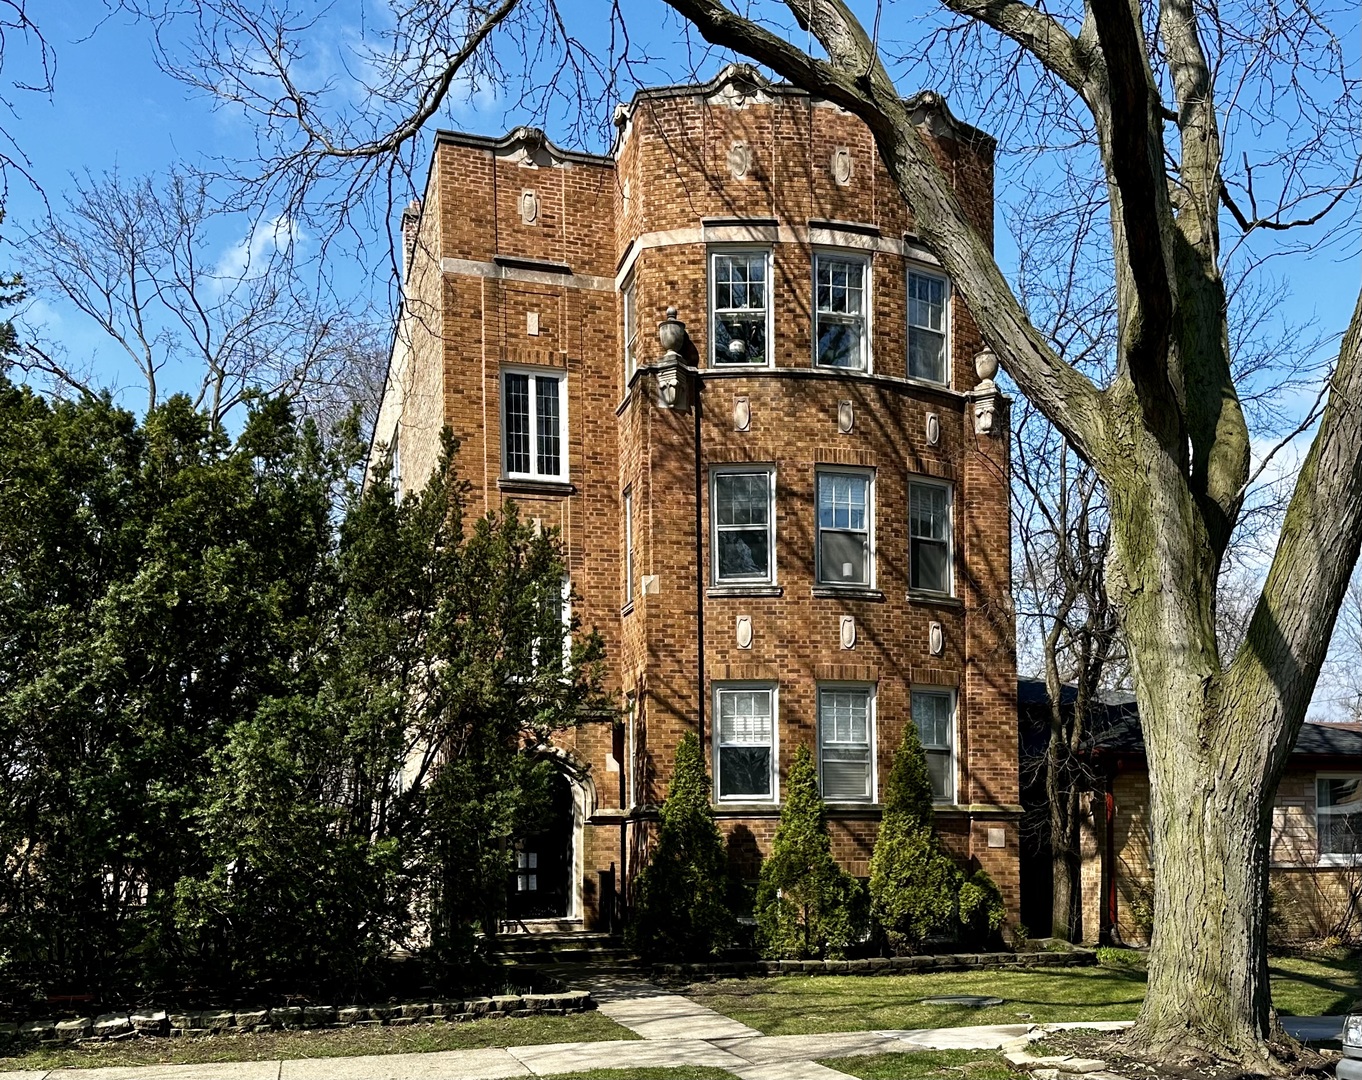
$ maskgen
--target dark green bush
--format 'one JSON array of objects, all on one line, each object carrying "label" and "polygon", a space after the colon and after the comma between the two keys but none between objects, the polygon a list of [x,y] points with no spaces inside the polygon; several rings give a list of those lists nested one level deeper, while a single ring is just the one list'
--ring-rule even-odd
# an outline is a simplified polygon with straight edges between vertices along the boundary
[{"label": "dark green bush", "polygon": [[756,911],[759,945],[767,956],[783,958],[819,958],[840,955],[864,934],[862,888],[858,881],[841,869],[831,854],[825,805],[819,791],[816,765],[807,746],[798,747],[786,783],[786,796],[770,857],[763,863],[757,892]]},{"label": "dark green bush", "polygon": [[883,819],[871,860],[870,879],[871,914],[895,952],[915,951],[927,937],[958,932],[959,904],[963,875],[942,846],[933,829],[931,784],[925,757],[914,723],[907,723],[903,742],[897,751],[883,798]]},{"label": "dark green bush", "polygon": [[978,869],[960,887],[958,905],[963,941],[970,946],[985,947],[991,945],[996,939],[1004,921],[1006,912],[1003,896],[995,882],[986,871]]},{"label": "dark green bush", "polygon": [[627,940],[636,953],[651,959],[688,960],[713,955],[732,942],[735,922],[726,899],[730,886],[724,842],[712,813],[703,757],[697,737],[687,733],[678,747],[668,796],[660,812],[659,834],[649,864],[641,871],[636,884],[636,902]]}]

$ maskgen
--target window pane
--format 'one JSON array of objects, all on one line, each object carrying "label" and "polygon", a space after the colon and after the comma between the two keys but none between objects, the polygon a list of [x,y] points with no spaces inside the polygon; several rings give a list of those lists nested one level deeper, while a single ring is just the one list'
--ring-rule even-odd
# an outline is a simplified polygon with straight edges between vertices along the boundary
[{"label": "window pane", "polygon": [[769,747],[721,747],[719,755],[719,788],[721,797],[747,796],[769,798],[771,794],[771,751]]},{"label": "window pane", "polygon": [[528,474],[531,468],[529,438],[529,376],[521,374],[509,373],[504,376],[505,396],[505,412],[506,468],[508,473]]},{"label": "window pane", "polygon": [[913,538],[910,542],[910,588],[926,591],[950,593],[948,548],[945,544]]},{"label": "window pane", "polygon": [[817,325],[817,361],[818,365],[840,367],[858,370],[864,367],[861,328],[859,323],[832,320],[825,316],[820,316]]},{"label": "window pane", "polygon": [[909,376],[939,383],[944,383],[946,378],[945,355],[945,335],[917,328],[911,328],[909,338]]},{"label": "window pane", "polygon": [[819,573],[821,582],[835,584],[869,584],[868,572],[869,564],[865,533],[851,532],[821,531],[820,536],[820,554]]},{"label": "window pane", "polygon": [[767,524],[769,507],[769,473],[748,474],[720,473],[715,476],[716,492],[716,510],[718,525],[740,525]]},{"label": "window pane", "polygon": [[761,252],[714,256],[714,363],[719,364],[764,364],[766,360],[766,255]]},{"label": "window pane", "polygon": [[717,315],[715,321],[715,364],[766,364],[766,321],[764,313],[757,315],[744,315],[725,314]]},{"label": "window pane", "polygon": [[931,778],[934,799],[947,800],[952,799],[953,785],[950,774],[950,752],[938,751],[928,751],[926,754],[928,770]]},{"label": "window pane", "polygon": [[822,771],[822,793],[825,800],[865,800],[871,797],[869,758],[869,750],[855,751],[839,750],[825,753]]},{"label": "window pane", "polygon": [[916,691],[911,694],[913,719],[924,747],[949,749],[951,741],[951,695],[947,693]]},{"label": "window pane", "polygon": [[821,472],[818,476],[819,522],[821,528],[830,528],[862,530],[866,529],[868,482],[868,477]]},{"label": "window pane", "polygon": [[1317,824],[1319,851],[1321,855],[1350,855],[1362,853],[1362,778],[1318,778],[1317,783]]},{"label": "window pane", "polygon": [[937,485],[911,484],[910,489],[910,535],[943,541],[949,538],[949,514],[947,492],[945,488]]},{"label": "window pane", "polygon": [[719,726],[720,744],[762,745],[770,747],[772,732],[771,703],[771,691],[763,689],[722,691],[719,696],[720,709]]},{"label": "window pane", "polygon": [[820,726],[821,740],[824,747],[836,744],[863,747],[869,747],[869,692],[862,690],[825,690],[820,690]]},{"label": "window pane", "polygon": [[745,529],[721,530],[718,534],[719,579],[727,579],[745,577],[766,578],[769,574],[769,534],[767,528]]},{"label": "window pane", "polygon": [[944,332],[945,284],[942,279],[918,273],[909,273],[909,322],[911,326],[939,332]]},{"label": "window pane", "polygon": [[552,377],[540,376],[535,379],[537,395],[537,462],[539,475],[556,476],[560,474],[560,449],[559,380]]}]

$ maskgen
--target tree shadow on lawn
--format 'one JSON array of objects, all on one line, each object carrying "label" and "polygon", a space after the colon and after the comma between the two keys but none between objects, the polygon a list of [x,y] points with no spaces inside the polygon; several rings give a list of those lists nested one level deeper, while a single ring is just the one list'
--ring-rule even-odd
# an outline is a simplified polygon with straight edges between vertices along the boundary
[{"label": "tree shadow on lawn", "polygon": [[[1335,979],[1322,975],[1281,966],[1279,962],[1269,962],[1269,976],[1294,983],[1301,983],[1338,995],[1329,999],[1323,998],[1295,1001],[1299,995],[1288,990],[1283,994],[1280,986],[1274,994],[1274,1004],[1281,1015],[1341,1015],[1347,1013],[1352,1005],[1362,997],[1362,984],[1359,980],[1358,961],[1312,960],[1313,965],[1337,969],[1339,978]],[[1305,1006],[1298,1011],[1296,1006]]]}]

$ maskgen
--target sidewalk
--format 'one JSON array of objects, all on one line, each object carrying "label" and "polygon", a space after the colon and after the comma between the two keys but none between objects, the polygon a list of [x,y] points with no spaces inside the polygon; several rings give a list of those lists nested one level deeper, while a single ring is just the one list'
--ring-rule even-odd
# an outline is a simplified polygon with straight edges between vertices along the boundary
[{"label": "sidewalk", "polygon": [[[633,977],[598,978],[589,985],[602,1013],[641,1036],[640,1040],[573,1043],[374,1056],[0,1073],[0,1080],[498,1080],[502,1078],[542,1076],[593,1069],[618,1069],[625,1080],[629,1070],[652,1066],[712,1066],[728,1070],[742,1080],[836,1080],[847,1075],[816,1063],[818,1059],[935,1049],[996,1050],[1036,1027],[1024,1024],[915,1030],[848,1032],[769,1037],[701,1005]],[[1339,1037],[1342,1017],[1282,1018],[1289,1033],[1314,1043]],[[1042,1024],[1046,1030],[1081,1028],[1112,1030],[1128,1026],[1128,1022]]]}]

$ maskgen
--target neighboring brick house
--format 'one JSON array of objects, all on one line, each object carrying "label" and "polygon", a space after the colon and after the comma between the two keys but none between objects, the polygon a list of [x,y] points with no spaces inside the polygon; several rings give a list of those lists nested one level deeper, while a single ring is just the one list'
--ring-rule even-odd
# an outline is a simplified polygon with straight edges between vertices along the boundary
[{"label": "neighboring brick house", "polygon": [[[1284,938],[1320,938],[1331,935],[1354,939],[1362,932],[1362,725],[1306,722],[1298,735],[1273,805],[1269,879],[1273,905],[1271,933]],[[1133,694],[1118,691],[1104,695],[1089,719],[1087,758],[1093,788],[1083,801],[1087,813],[1082,840],[1082,939],[1139,945],[1148,944],[1152,879],[1148,812],[1149,790],[1143,738]],[[1024,784],[1022,793],[1028,816],[1044,812],[1044,790],[1028,767],[1042,750],[1047,698],[1043,681],[1023,678],[1019,686]],[[1022,919],[1032,933],[1043,934],[1049,926],[1049,852],[1042,839],[1029,828],[1022,844]],[[1066,686],[1064,700],[1070,703],[1072,689]]]},{"label": "neighboring brick house", "polygon": [[[497,139],[439,132],[424,200],[405,215],[407,297],[374,440],[394,447],[405,483],[429,476],[445,424],[461,439],[456,464],[475,513],[514,498],[525,514],[561,531],[581,623],[602,633],[624,723],[583,726],[558,741],[588,772],[542,837],[524,839],[514,909],[518,915],[599,924],[642,861],[680,736],[698,730],[711,759],[716,812],[741,872],[753,877],[777,827],[783,779],[799,743],[817,752],[836,856],[854,873],[865,876],[879,818],[879,794],[905,723],[917,719],[938,789],[937,827],[955,854],[994,875],[1014,916],[1018,905],[1016,678],[1010,589],[1008,400],[975,372],[984,341],[935,259],[914,237],[912,215],[878,158],[869,129],[841,109],[734,65],[707,84],[644,90],[617,113],[617,146],[609,157],[564,151],[530,128]],[[940,98],[923,93],[909,106],[979,231],[992,237],[992,139],[953,118]]]}]

